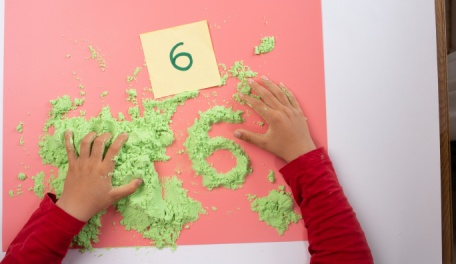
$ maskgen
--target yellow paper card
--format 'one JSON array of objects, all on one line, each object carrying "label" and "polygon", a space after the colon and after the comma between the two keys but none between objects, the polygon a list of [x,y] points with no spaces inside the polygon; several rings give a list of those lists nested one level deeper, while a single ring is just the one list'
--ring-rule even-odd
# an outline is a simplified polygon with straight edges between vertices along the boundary
[{"label": "yellow paper card", "polygon": [[201,89],[220,85],[221,81],[207,23],[205,20],[198,22],[184,25],[142,34],[140,36],[154,95],[155,98],[176,94],[181,92]]}]

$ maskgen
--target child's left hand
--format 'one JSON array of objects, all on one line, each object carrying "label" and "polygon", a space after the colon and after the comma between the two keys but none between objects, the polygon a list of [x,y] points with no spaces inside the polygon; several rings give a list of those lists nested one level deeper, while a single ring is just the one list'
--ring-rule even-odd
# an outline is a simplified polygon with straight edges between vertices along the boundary
[{"label": "child's left hand", "polygon": [[110,173],[113,172],[115,164],[114,158],[119,152],[128,137],[126,133],[119,135],[112,144],[103,159],[103,155],[105,148],[105,144],[112,136],[108,133],[104,133],[97,137],[96,132],[91,132],[85,136],[81,143],[79,158],[76,154],[71,139],[72,133],[68,130],[65,134],[66,149],[69,163],[69,167],[62,194],[56,205],[77,219],[86,222],[93,216],[102,210],[108,207],[118,200],[135,192],[139,186],[144,182],[140,179],[135,179],[125,185],[117,187],[112,186]]}]

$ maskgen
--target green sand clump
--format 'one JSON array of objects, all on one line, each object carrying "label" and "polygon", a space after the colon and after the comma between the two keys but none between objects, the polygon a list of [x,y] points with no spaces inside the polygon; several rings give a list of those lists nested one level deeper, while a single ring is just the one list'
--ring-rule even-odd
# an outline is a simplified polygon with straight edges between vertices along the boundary
[{"label": "green sand clump", "polygon": [[[246,176],[252,172],[249,158],[242,148],[233,141],[219,136],[211,139],[208,134],[212,125],[222,122],[231,123],[240,123],[244,122],[242,115],[243,111],[237,111],[221,106],[216,106],[204,112],[199,112],[200,118],[195,120],[194,124],[188,129],[188,137],[184,143],[189,157],[192,162],[192,167],[198,175],[203,176],[203,185],[210,190],[214,188],[222,186],[227,188],[236,189],[240,187],[244,182]],[[210,157],[214,152],[221,149],[229,150],[233,154],[237,161],[236,166],[226,173],[220,173],[208,163],[206,159]]]},{"label": "green sand clump", "polygon": [[273,50],[275,46],[275,40],[273,36],[269,36],[271,37],[266,37],[262,38],[259,46],[255,46],[254,50],[256,55],[267,53]]},{"label": "green sand clump", "polygon": [[238,81],[236,88],[238,93],[237,93],[233,95],[233,99],[238,102],[244,105],[244,102],[240,99],[238,94],[239,92],[259,99],[259,96],[255,95],[251,93],[251,88],[249,84],[249,78],[257,77],[258,73],[251,70],[248,66],[244,65],[244,61],[236,61],[231,68],[227,70],[226,64],[218,63],[221,80],[221,84],[218,86],[222,86],[226,85],[228,78],[236,78]]},{"label": "green sand clump", "polygon": [[18,174],[18,178],[20,181],[24,181],[27,177],[25,173],[22,172]]},{"label": "green sand clump", "polygon": [[222,75],[221,78],[221,82],[219,86],[223,86],[227,84],[227,80],[229,76],[228,73],[226,73]]},{"label": "green sand clump", "polygon": [[[50,185],[58,198],[63,193],[63,186],[68,169],[68,163],[65,146],[64,135],[66,130],[72,131],[75,150],[79,153],[81,140],[88,132],[93,131],[99,134],[107,132],[112,134],[112,140],[125,131],[130,136],[116,158],[116,166],[112,176],[112,186],[119,186],[127,183],[136,178],[142,178],[144,183],[134,194],[120,200],[116,205],[117,210],[123,215],[122,225],[129,229],[136,230],[146,238],[154,240],[152,243],[161,248],[168,246],[175,248],[175,243],[184,225],[197,220],[199,215],[204,212],[200,203],[188,197],[186,190],[182,188],[182,183],[175,178],[160,180],[154,165],[154,161],[166,161],[170,159],[166,154],[166,148],[171,145],[174,140],[174,134],[169,126],[172,117],[179,105],[183,105],[185,101],[198,95],[198,91],[191,91],[160,101],[145,99],[141,102],[145,108],[141,117],[138,106],[129,109],[131,121],[116,119],[112,115],[109,107],[104,107],[99,115],[89,119],[79,116],[68,118],[67,114],[72,108],[67,106],[63,112],[61,105],[66,105],[66,96],[53,100],[53,108],[50,117],[45,126],[54,128],[53,134],[45,132],[39,143],[39,153],[44,164],[48,164],[58,167],[58,176],[52,180]],[[92,249],[91,242],[98,242],[98,238],[101,216],[105,212],[101,212],[90,220],[78,235],[74,238],[73,243],[85,249]]]},{"label": "green sand clump", "polygon": [[248,82],[248,79],[257,76],[258,72],[253,72],[249,67],[244,65],[242,61],[236,61],[229,71],[232,77],[236,77],[239,81],[237,85],[237,91],[244,94],[251,94],[251,90],[250,86]]},{"label": "green sand clump", "polygon": [[[206,213],[200,202],[194,200],[188,197],[187,192],[182,186],[182,182],[176,177],[164,178],[161,183],[157,181],[156,185],[146,185],[141,187],[141,189],[130,197],[129,201],[123,200],[118,203],[117,207],[124,217],[120,223],[125,226],[126,230],[133,229],[143,234],[144,237],[154,240],[156,248],[163,248],[169,246],[174,249],[176,248],[175,242],[179,236],[182,229],[189,223],[198,220],[200,214]],[[162,198],[162,188],[164,192],[164,196]],[[148,197],[145,200],[143,196]]]},{"label": "green sand clump", "polygon": [[255,197],[257,196],[249,196],[248,198],[251,203],[251,209],[259,214],[259,220],[264,222],[268,225],[276,229],[279,234],[283,235],[288,228],[291,223],[297,223],[302,217],[294,212],[293,207],[293,200],[290,193],[286,192],[284,186],[280,186],[278,190],[271,190],[267,196],[260,198]]},{"label": "green sand clump", "polygon": [[44,196],[44,188],[45,190],[44,183],[44,179],[45,173],[42,171],[31,177],[34,182],[33,192],[40,198],[43,198]]},{"label": "green sand clump", "polygon": [[[61,117],[64,114],[68,112],[74,108],[70,96],[66,95],[64,96],[56,98],[58,99],[52,100],[50,102],[52,106],[52,109],[49,114],[51,120]],[[45,125],[46,129],[48,128]]]},{"label": "green sand clump", "polygon": [[128,96],[127,101],[129,101],[135,104],[137,104],[137,93],[136,89],[127,89],[126,92]]},{"label": "green sand clump", "polygon": [[12,199],[14,196],[14,191],[13,190],[9,190],[8,193],[8,194]]},{"label": "green sand clump", "polygon": [[18,122],[20,123],[16,126],[16,130],[20,133],[24,132],[23,131],[23,123],[22,122]]},{"label": "green sand clump", "polygon": [[267,177],[269,181],[269,182],[274,183],[275,181],[275,172],[272,170],[270,170],[267,176]]},{"label": "green sand clump", "polygon": [[91,218],[89,220],[86,225],[82,228],[78,235],[74,237],[72,242],[71,245],[73,246],[75,245],[81,247],[82,251],[88,250],[92,251],[93,250],[92,243],[95,243],[99,241],[98,235],[100,234],[99,228],[100,230],[101,226],[101,216],[106,213],[106,210],[102,210],[104,211],[100,212]]},{"label": "green sand clump", "polygon": [[139,67],[136,67],[132,75],[131,76],[127,76],[127,82],[132,82],[130,81],[136,80],[137,76],[141,70],[143,68]]},{"label": "green sand clump", "polygon": [[105,91],[100,94],[100,98],[102,98],[106,97],[109,93],[108,91]]},{"label": "green sand clump", "polygon": [[233,99],[238,102],[239,102],[244,105],[244,102],[240,99],[238,93],[239,93],[248,94],[246,95],[251,95],[251,88],[249,84],[248,79],[257,76],[258,72],[253,72],[249,67],[244,65],[242,61],[236,61],[232,67],[228,71],[232,77],[238,78],[238,82],[236,87],[237,91],[237,92],[239,92],[233,95]]},{"label": "green sand clump", "polygon": [[77,106],[82,106],[84,104],[85,100],[84,98],[78,99],[79,98],[74,98],[74,106],[79,107]]}]

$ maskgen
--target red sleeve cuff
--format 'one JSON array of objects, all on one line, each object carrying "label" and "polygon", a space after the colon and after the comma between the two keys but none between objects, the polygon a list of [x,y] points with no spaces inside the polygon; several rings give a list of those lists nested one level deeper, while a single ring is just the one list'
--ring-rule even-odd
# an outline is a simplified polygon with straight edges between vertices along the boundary
[{"label": "red sleeve cuff", "polygon": [[85,224],[85,223],[75,218],[67,213],[62,209],[55,204],[57,200],[55,194],[48,193],[43,199],[40,205],[41,209],[46,213],[52,215],[52,218],[49,218],[50,224],[55,224],[59,226],[61,230],[64,230],[69,233],[73,236],[79,233]]},{"label": "red sleeve cuff", "polygon": [[288,163],[283,167],[280,170],[280,171],[287,181],[286,177],[292,175],[296,174],[301,172],[307,168],[319,163],[323,162],[329,158],[325,151],[323,147],[319,148],[302,155]]}]

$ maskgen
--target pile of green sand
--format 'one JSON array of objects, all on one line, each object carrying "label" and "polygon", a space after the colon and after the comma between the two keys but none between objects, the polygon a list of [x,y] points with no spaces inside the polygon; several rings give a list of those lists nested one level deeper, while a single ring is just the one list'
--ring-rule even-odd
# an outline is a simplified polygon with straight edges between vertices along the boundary
[{"label": "pile of green sand", "polygon": [[280,185],[278,190],[271,190],[267,196],[258,199],[255,195],[249,195],[248,198],[251,202],[251,209],[259,214],[259,220],[264,222],[268,225],[276,229],[279,234],[283,235],[288,228],[291,223],[297,223],[302,217],[294,212],[293,207],[293,200],[290,193],[285,192],[285,187]]},{"label": "pile of green sand", "polygon": [[[51,101],[52,107],[49,118],[44,126],[45,132],[39,143],[39,153],[44,164],[48,164],[58,167],[58,176],[51,183],[51,188],[55,190],[57,197],[61,196],[68,167],[64,138],[65,131],[70,129],[73,133],[73,140],[76,151],[79,152],[80,144],[84,136],[91,131],[98,133],[108,132],[112,134],[113,139],[123,132],[128,133],[129,137],[118,155],[115,169],[112,176],[112,186],[119,186],[127,183],[136,178],[142,178],[144,183],[135,194],[120,200],[116,205],[117,210],[122,214],[123,218],[121,222],[128,230],[132,229],[137,231],[147,238],[151,239],[158,248],[168,246],[175,247],[175,243],[182,229],[187,223],[196,221],[201,213],[205,212],[200,203],[188,197],[186,190],[182,188],[182,184],[176,177],[160,180],[154,166],[154,161],[165,161],[169,159],[166,153],[166,149],[174,140],[174,135],[169,126],[172,117],[178,106],[183,104],[186,100],[197,97],[197,91],[180,94],[162,101],[143,99],[144,113],[140,117],[138,105],[129,109],[131,121],[119,120],[113,117],[109,107],[104,107],[99,115],[88,120],[83,117],[75,117],[67,118],[66,113],[77,108],[68,96],[64,96]],[[92,249],[91,242],[97,242],[100,224],[100,216],[106,212],[101,212],[88,221],[80,233],[73,239],[73,243],[85,249]],[[47,132],[50,127],[54,128],[53,135]],[[161,195],[164,188],[164,196]]]},{"label": "pile of green sand", "polygon": [[273,50],[275,46],[275,38],[272,36],[268,37],[266,37],[262,38],[259,46],[255,46],[254,51],[256,55],[267,53]]}]

